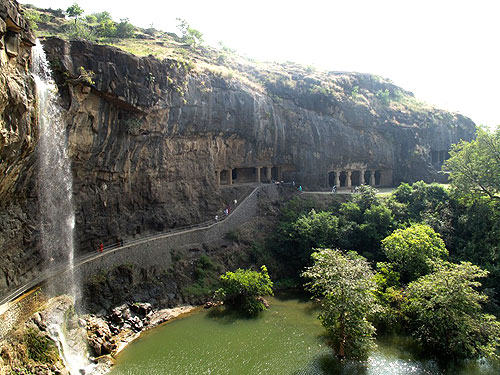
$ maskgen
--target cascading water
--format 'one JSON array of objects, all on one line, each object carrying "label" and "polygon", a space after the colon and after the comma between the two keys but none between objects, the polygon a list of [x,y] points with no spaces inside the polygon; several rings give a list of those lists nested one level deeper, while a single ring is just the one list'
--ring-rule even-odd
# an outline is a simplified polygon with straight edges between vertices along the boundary
[{"label": "cascading water", "polygon": [[[41,233],[42,249],[46,265],[46,273],[57,269],[65,268],[69,277],[64,277],[65,283],[69,280],[71,285],[68,291],[73,298],[72,304],[76,304],[79,297],[79,289],[75,280],[73,265],[73,234],[75,219],[72,201],[72,185],[71,164],[67,152],[66,130],[57,101],[57,87],[51,77],[51,70],[41,43],[37,41],[32,53],[33,67],[33,76],[37,87],[38,107],[38,120],[40,129],[39,152],[39,200],[41,219]],[[66,327],[64,314],[60,316],[61,309],[54,309],[59,312],[49,319],[49,330],[53,338],[58,342],[61,354],[66,366],[72,375],[81,373],[81,369],[85,369],[89,363],[85,346],[80,339],[75,337]],[[52,284],[55,290],[57,285]]]}]

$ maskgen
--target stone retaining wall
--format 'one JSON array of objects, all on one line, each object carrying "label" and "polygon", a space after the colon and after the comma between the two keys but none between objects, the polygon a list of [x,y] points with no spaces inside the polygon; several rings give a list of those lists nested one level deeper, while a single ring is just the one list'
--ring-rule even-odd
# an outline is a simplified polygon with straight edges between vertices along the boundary
[{"label": "stone retaining wall", "polygon": [[[181,232],[171,233],[131,244],[126,244],[120,248],[108,250],[96,257],[75,264],[76,277],[81,279],[81,281],[88,280],[98,275],[103,275],[121,265],[128,265],[139,268],[157,267],[167,269],[172,265],[172,250],[180,249],[190,245],[200,244],[217,240],[224,237],[228,233],[237,229],[249,221],[257,214],[259,195],[264,192],[269,196],[277,198],[276,187],[272,185],[265,185],[256,189],[244,200],[234,210],[227,218],[216,223],[211,224],[207,227],[189,229]],[[64,292],[66,287],[70,285],[70,275],[68,271],[64,274],[57,276],[59,287],[57,292]]]}]

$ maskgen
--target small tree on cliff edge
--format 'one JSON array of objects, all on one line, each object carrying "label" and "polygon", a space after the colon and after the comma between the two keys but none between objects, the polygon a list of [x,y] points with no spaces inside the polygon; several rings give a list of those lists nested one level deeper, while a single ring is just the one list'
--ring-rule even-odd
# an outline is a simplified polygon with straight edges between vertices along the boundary
[{"label": "small tree on cliff edge", "polygon": [[312,256],[315,264],[307,269],[301,276],[313,280],[305,284],[306,289],[322,299],[322,310],[318,318],[330,334],[336,352],[339,357],[366,357],[370,349],[374,347],[374,339],[375,327],[366,319],[379,309],[374,296],[376,285],[373,272],[367,260],[353,251],[343,254],[339,249],[318,249]]},{"label": "small tree on cliff edge", "polygon": [[203,42],[203,34],[199,31],[190,27],[186,20],[179,18],[175,19],[179,22],[178,26],[177,26],[180,31],[182,35],[182,40],[190,46],[196,49],[196,47],[201,45]]},{"label": "small tree on cliff edge", "polygon": [[84,10],[76,3],[74,3],[74,4],[67,8],[66,13],[70,18],[74,18],[76,23],[78,18],[84,13]]},{"label": "small tree on cliff edge", "polygon": [[267,308],[267,303],[260,297],[274,294],[272,290],[273,284],[268,274],[267,268],[263,265],[260,272],[249,270],[238,269],[234,272],[229,271],[221,276],[222,287],[216,291],[215,298],[234,308],[238,309],[250,314],[255,314]]}]

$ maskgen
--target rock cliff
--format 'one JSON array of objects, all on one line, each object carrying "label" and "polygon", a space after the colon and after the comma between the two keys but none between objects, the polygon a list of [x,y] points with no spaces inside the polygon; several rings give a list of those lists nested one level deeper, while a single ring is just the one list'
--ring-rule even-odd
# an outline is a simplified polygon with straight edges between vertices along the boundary
[{"label": "rock cliff", "polygon": [[32,247],[36,222],[37,201],[34,175],[36,162],[34,151],[36,147],[38,136],[36,121],[35,87],[29,71],[30,51],[35,42],[34,36],[20,12],[17,2],[2,0],[0,4],[0,246],[2,260],[1,264],[0,291],[4,291],[17,281],[18,276],[26,273],[26,270],[35,268],[39,261],[35,251]]},{"label": "rock cliff", "polygon": [[[200,60],[195,64],[182,60],[135,56],[113,47],[83,42],[48,38],[44,45],[60,89],[61,104],[65,111],[74,179],[77,248],[82,252],[94,249],[100,241],[109,244],[121,239],[199,222],[210,218],[227,203],[227,195],[221,185],[250,181],[291,180],[311,188],[325,188],[336,183],[344,186],[361,184],[392,185],[401,181],[438,180],[440,167],[452,143],[474,137],[474,123],[466,117],[432,108],[417,101],[412,94],[379,77],[367,74],[336,72],[319,72],[292,64],[238,65],[228,73]],[[0,279],[0,291],[19,283],[36,269],[37,238],[34,190],[37,184],[33,176],[36,160],[32,153],[37,139],[33,103],[33,83],[27,72],[31,39],[22,18],[7,15],[14,2],[2,0],[0,14],[7,27],[0,25],[3,46],[0,85],[6,88],[0,96],[2,177],[0,191],[2,198],[1,247],[8,260],[1,265],[5,276]],[[12,32],[20,42],[17,54],[8,53]]]}]

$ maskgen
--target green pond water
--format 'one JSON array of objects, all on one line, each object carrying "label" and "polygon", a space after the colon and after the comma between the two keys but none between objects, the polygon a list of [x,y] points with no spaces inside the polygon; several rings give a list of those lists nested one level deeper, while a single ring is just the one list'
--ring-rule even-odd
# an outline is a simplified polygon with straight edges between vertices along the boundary
[{"label": "green pond water", "polygon": [[247,374],[298,375],[340,374],[351,375],[392,375],[421,374],[500,375],[500,366],[483,361],[476,361],[460,366],[441,368],[432,360],[420,360],[412,353],[410,340],[395,336],[377,340],[378,348],[367,361],[337,361],[325,343],[324,330],[316,318],[317,307],[304,297],[288,293],[269,299],[272,308],[253,320],[232,314],[225,313],[223,309],[201,310],[145,333],[118,356],[115,366],[110,375],[169,374],[175,375],[222,374],[243,375]]}]

